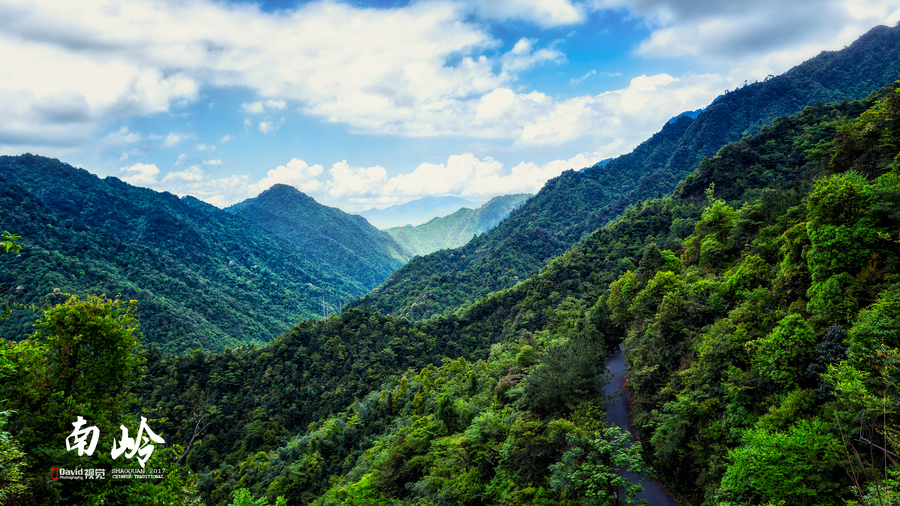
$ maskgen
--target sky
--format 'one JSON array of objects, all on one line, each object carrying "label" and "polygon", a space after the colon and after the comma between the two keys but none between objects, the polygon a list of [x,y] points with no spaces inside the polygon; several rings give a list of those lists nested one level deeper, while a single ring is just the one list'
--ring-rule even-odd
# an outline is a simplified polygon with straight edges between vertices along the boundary
[{"label": "sky", "polygon": [[30,153],[57,158],[102,177],[115,176],[135,185],[196,197],[221,208],[254,196],[277,183],[290,184],[325,204],[353,212],[411,201],[422,197],[452,195],[476,201],[511,193],[536,193],[547,179],[630,151],[675,115],[704,107],[724,91],[783,72],[824,50],[839,50],[875,26],[900,22],[900,0],[453,0],[240,1],[184,0],[0,0],[0,155]]}]

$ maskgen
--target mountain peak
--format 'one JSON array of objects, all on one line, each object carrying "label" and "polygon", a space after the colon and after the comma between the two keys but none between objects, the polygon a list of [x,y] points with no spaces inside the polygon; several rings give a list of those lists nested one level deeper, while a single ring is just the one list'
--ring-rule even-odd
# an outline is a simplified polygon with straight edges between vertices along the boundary
[{"label": "mountain peak", "polygon": [[263,192],[261,193],[289,192],[287,193],[304,193],[296,188],[290,185],[282,183],[276,183]]},{"label": "mountain peak", "polygon": [[309,196],[295,187],[287,184],[280,183],[276,183],[259,194],[257,198],[264,197],[294,197],[299,196],[314,200]]}]

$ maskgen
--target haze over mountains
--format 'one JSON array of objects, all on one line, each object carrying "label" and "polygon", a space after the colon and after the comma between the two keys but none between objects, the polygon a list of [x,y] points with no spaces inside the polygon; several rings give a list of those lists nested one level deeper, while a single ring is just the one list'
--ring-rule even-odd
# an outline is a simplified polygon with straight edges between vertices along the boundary
[{"label": "haze over mountains", "polygon": [[531,194],[520,194],[496,197],[476,209],[462,208],[447,216],[434,218],[420,225],[388,228],[387,232],[410,251],[417,255],[424,255],[439,250],[459,247],[465,244],[474,237],[492,229],[529,198]]},{"label": "haze over mountains", "polygon": [[452,196],[428,196],[407,203],[395,205],[382,209],[371,209],[358,213],[363,216],[376,227],[384,229],[409,225],[420,225],[436,217],[442,217],[453,213],[462,208],[475,208],[481,204],[463,198]]}]

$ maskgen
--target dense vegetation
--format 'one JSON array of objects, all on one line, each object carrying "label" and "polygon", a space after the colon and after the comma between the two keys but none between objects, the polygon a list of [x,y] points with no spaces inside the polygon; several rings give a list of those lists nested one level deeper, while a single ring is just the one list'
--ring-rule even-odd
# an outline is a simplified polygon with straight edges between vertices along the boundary
[{"label": "dense vegetation", "polygon": [[377,229],[360,216],[348,214],[336,208],[324,206],[291,186],[276,184],[256,197],[240,202],[224,210],[243,217],[260,224],[264,228],[295,245],[318,265],[326,265],[340,275],[369,290],[378,284],[410,258],[414,253],[397,242],[387,233]]},{"label": "dense vegetation", "polygon": [[385,229],[388,233],[415,255],[423,255],[444,249],[456,248],[465,244],[474,237],[492,229],[529,198],[531,194],[516,194],[495,197],[477,209],[463,208],[447,216],[434,218],[426,223],[414,226],[410,225]]},{"label": "dense vegetation", "polygon": [[[21,254],[0,256],[0,283],[12,291],[10,301],[19,305],[44,307],[65,301],[65,292],[84,295],[118,294],[140,301],[141,327],[147,341],[173,353],[193,349],[220,350],[251,342],[267,342],[299,320],[323,314],[323,300],[328,311],[336,311],[341,301],[360,296],[386,276],[390,267],[379,269],[380,278],[359,279],[331,266],[314,253],[275,234],[253,221],[218,209],[198,200],[131,186],[113,177],[103,179],[55,160],[31,155],[0,157],[0,222],[23,238]],[[29,311],[18,311],[0,324],[4,336],[27,336],[36,314]],[[333,233],[345,230],[331,222]],[[351,243],[351,247],[367,248],[364,244]]]},{"label": "dense vegetation", "polygon": [[[767,258],[752,249],[758,236],[779,243],[778,227],[803,207],[813,179],[833,170],[824,166],[838,147],[826,143],[859,127],[846,122],[887,96],[861,118],[868,118],[896,101],[892,88],[863,101],[810,107],[709,158],[670,196],[641,203],[546,266],[539,274],[460,310],[417,323],[382,316],[363,306],[319,322],[305,322],[263,349],[240,349],[225,354],[151,358],[152,389],[141,393],[156,415],[173,421],[167,432],[186,442],[197,425],[190,412],[204,402],[214,407],[203,443],[188,460],[201,474],[199,491],[212,502],[227,503],[233,490],[248,487],[252,496],[285,497],[291,502],[335,503],[408,501],[462,503],[557,503],[600,500],[574,485],[594,453],[608,465],[612,455],[638,465],[637,455],[627,456],[603,427],[598,364],[608,348],[627,334],[636,422],[646,431],[660,427],[656,419],[671,411],[673,417],[694,413],[667,404],[670,398],[688,402],[667,389],[673,380],[693,368],[698,341],[659,336],[657,308],[678,303],[668,314],[707,332],[749,293],[760,287],[758,256],[782,265],[778,247],[767,246]],[[647,431],[648,454],[654,466],[686,495],[702,502],[759,500],[758,496],[729,492],[739,478],[723,478],[753,421],[781,405],[778,396],[765,392],[728,439],[715,431],[706,435],[713,447],[700,455],[710,461],[663,458],[655,452],[663,440],[667,451],[694,453],[694,433],[668,440]],[[731,215],[728,232],[709,238],[711,224],[723,213]],[[832,427],[810,421],[795,437],[822,436]],[[850,490],[842,475],[833,470],[816,478]],[[672,286],[688,289],[681,272],[698,286],[667,298],[664,291]],[[817,388],[829,389],[826,362],[819,363]],[[702,428],[694,419],[668,420],[682,430]],[[691,383],[708,389],[726,388],[704,376]],[[795,284],[806,268],[800,255],[790,277]],[[803,393],[807,412],[825,403]],[[770,288],[773,293],[806,296],[805,289],[788,292],[782,286]],[[754,259],[746,263],[727,264],[728,253]],[[728,397],[714,391],[707,395],[726,405]],[[803,325],[797,317],[787,319],[782,327]],[[722,415],[711,412],[708,421],[721,423]],[[821,346],[811,331],[808,346]],[[837,344],[825,342],[826,356]],[[602,465],[590,476],[605,476]],[[774,494],[763,499],[790,500]],[[836,494],[830,487],[816,494]],[[709,350],[723,351],[718,341]]]},{"label": "dense vegetation", "polygon": [[587,234],[601,227],[622,213],[629,205],[668,193],[706,157],[712,156],[724,145],[756,132],[779,116],[797,113],[807,105],[861,99],[900,75],[900,28],[876,27],[842,51],[823,53],[779,76],[745,86],[722,95],[695,118],[682,116],[665,125],[661,131],[628,154],[577,172],[567,172],[548,182],[543,189],[496,228],[456,250],[438,252],[410,261],[370,295],[369,301],[378,311],[419,319],[472,302],[489,293],[508,287],[538,271],[548,260],[561,254]]},{"label": "dense vegetation", "polygon": [[[28,340],[0,345],[0,462],[13,471],[0,476],[0,492],[23,504],[112,502],[153,498],[161,505],[199,500],[211,504],[612,504],[614,490],[633,495],[618,473],[621,468],[651,468],[692,503],[710,505],[892,504],[900,495],[900,414],[900,87],[891,85],[861,100],[809,106],[705,157],[671,194],[639,202],[549,262],[536,274],[460,308],[420,320],[382,314],[366,303],[319,321],[306,320],[266,345],[171,356],[152,346],[142,352],[136,337],[133,305],[126,301],[75,298],[40,313],[37,332]],[[60,448],[76,412],[95,419],[104,432],[146,415],[171,446],[158,455],[168,472],[165,480],[80,488],[46,481],[47,466],[77,462]],[[630,446],[620,430],[604,423],[603,356],[624,340],[635,421],[642,444]],[[567,173],[549,188],[563,197]]]},{"label": "dense vegetation", "polygon": [[[6,505],[31,504],[97,505],[101,504],[144,505],[148,504],[173,505],[187,504],[199,498],[190,471],[178,462],[185,449],[169,438],[168,445],[155,448],[142,465],[165,470],[162,478],[151,480],[111,480],[110,468],[138,466],[125,457],[118,460],[111,451],[115,443],[126,444],[121,427],[128,427],[135,438],[140,440],[139,417],[131,412],[137,401],[132,390],[145,367],[137,325],[135,301],[94,297],[83,298],[72,297],[63,303],[43,311],[37,320],[35,334],[20,342],[0,341],[0,398],[4,404],[0,416],[0,502]],[[81,468],[106,469],[106,479],[69,480],[51,479],[51,468],[74,470]],[[86,430],[84,442],[78,445],[79,420]],[[150,420],[154,430],[158,428],[158,420]],[[74,451],[66,451],[71,442]]]},{"label": "dense vegetation", "polygon": [[[900,332],[900,199],[900,96],[895,92],[854,121],[839,126],[837,136],[809,151],[822,172],[802,200],[749,201],[737,209],[716,199],[705,210],[691,237],[684,242],[679,264],[658,268],[652,277],[626,273],[613,284],[607,301],[613,321],[628,329],[627,347],[635,417],[656,468],[698,503],[842,504],[851,498],[866,504],[895,501],[900,492],[895,457],[898,450],[897,416]],[[735,170],[727,158],[716,157],[707,163],[707,170]],[[808,177],[817,175],[799,160],[794,166]],[[747,152],[750,162],[765,152]]]}]

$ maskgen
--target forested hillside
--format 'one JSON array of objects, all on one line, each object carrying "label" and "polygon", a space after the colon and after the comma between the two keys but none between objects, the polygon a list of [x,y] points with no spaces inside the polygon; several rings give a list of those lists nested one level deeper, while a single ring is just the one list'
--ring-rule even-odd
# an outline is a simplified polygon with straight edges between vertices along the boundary
[{"label": "forested hillside", "polygon": [[[898,498],[897,438],[898,366],[900,359],[900,174],[897,163],[900,152],[900,96],[896,92],[852,122],[839,125],[837,136],[806,151],[815,164],[798,160],[787,166],[803,172],[809,184],[799,196],[732,206],[716,198],[706,207],[691,237],[684,241],[679,265],[657,268],[651,276],[628,272],[613,283],[606,301],[613,321],[627,330],[626,346],[634,404],[633,413],[656,469],[698,503],[757,504],[841,504],[850,497],[865,504],[885,504]],[[713,173],[753,167],[771,154],[768,141],[747,144],[740,152],[729,151],[706,162],[704,169]],[[793,144],[803,144],[807,139],[794,137]]]},{"label": "forested hillside", "polygon": [[[410,504],[595,505],[627,501],[637,490],[621,480],[620,469],[651,469],[691,505],[885,505],[900,498],[900,176],[900,80],[857,100],[813,104],[701,159],[671,193],[641,200],[549,261],[537,273],[461,307],[421,319],[381,313],[367,302],[322,320],[305,320],[265,345],[170,355],[137,339],[137,310],[131,301],[75,298],[41,312],[35,335],[20,342],[0,341],[0,463],[0,492],[22,504],[300,504]],[[165,478],[104,483],[47,480],[49,466],[75,464],[75,455],[47,442],[45,434],[66,434],[77,414],[113,433],[121,420],[146,416],[167,442],[149,465],[165,469]],[[638,445],[604,422],[604,355],[623,342]],[[23,225],[38,221],[21,236],[54,237],[63,222],[36,220],[36,212],[50,211],[36,195],[25,193]],[[545,189],[563,212],[566,181],[602,193],[597,170],[564,174]],[[135,189],[128,204],[155,197],[201,209],[201,203]],[[2,261],[23,262],[14,245],[8,241]],[[51,163],[36,157],[19,157],[22,163]],[[113,465],[107,453],[100,453],[97,465]],[[503,223],[529,215],[522,208]],[[687,117],[669,124],[675,133]]]},{"label": "forested hillside", "polygon": [[410,225],[391,228],[384,230],[415,255],[425,255],[443,249],[456,248],[465,244],[476,236],[484,233],[493,228],[528,199],[530,194],[497,196],[477,209],[463,208],[447,216],[435,218],[423,224],[415,226]]},{"label": "forested hillside", "polygon": [[[598,365],[607,349],[625,338],[636,423],[642,428],[644,456],[670,485],[698,504],[823,503],[863,500],[871,487],[897,491],[869,443],[896,453],[890,414],[868,415],[862,428],[849,422],[867,403],[896,402],[894,337],[885,337],[884,350],[867,335],[899,336],[892,298],[900,275],[896,158],[900,153],[900,97],[892,86],[863,101],[809,107],[706,159],[670,196],[645,201],[549,263],[539,274],[452,313],[419,322],[382,316],[365,306],[321,322],[306,322],[262,349],[243,349],[223,355],[150,356],[150,374],[141,395],[152,412],[173,421],[167,432],[188,441],[204,408],[209,431],[187,461],[205,473],[197,482],[202,496],[225,505],[235,489],[304,504],[391,503],[397,499],[417,503],[593,504],[611,494],[612,461],[643,466],[640,455],[627,452],[614,431],[597,424],[606,401],[597,392],[603,381]],[[807,215],[814,208],[830,214],[822,232]],[[858,252],[836,253],[850,245],[858,241]],[[881,358],[874,362],[860,357],[870,352]]]},{"label": "forested hillside", "polygon": [[409,262],[369,296],[369,302],[381,312],[421,319],[470,302],[491,292],[509,287],[540,269],[548,259],[559,255],[585,235],[601,227],[634,203],[668,193],[705,157],[713,156],[722,146],[757,131],[778,116],[795,113],[808,105],[858,99],[894,80],[900,73],[900,28],[875,27],[842,51],[823,53],[783,74],[730,91],[717,99],[695,118],[682,116],[664,126],[660,132],[628,154],[579,172],[567,172],[547,183],[538,194],[493,230],[456,250],[438,252]]},{"label": "forested hillside", "polygon": [[[332,267],[318,255],[269,231],[253,221],[218,209],[198,200],[131,186],[114,177],[103,179],[55,160],[31,155],[0,157],[0,177],[3,181],[0,215],[4,228],[22,237],[20,254],[0,256],[0,282],[11,292],[7,298],[13,304],[42,307],[65,301],[65,294],[121,295],[138,301],[144,340],[172,353],[194,349],[219,350],[251,342],[267,342],[299,320],[323,314],[323,299],[330,311],[338,310],[339,301],[359,297],[379,281],[373,274],[363,281]],[[0,324],[3,335],[20,338],[30,334],[35,312],[22,308]],[[387,266],[377,271],[386,276]]]},{"label": "forested hillside", "polygon": [[256,197],[238,203],[224,210],[258,223],[265,229],[297,246],[305,255],[318,265],[324,265],[338,274],[369,290],[377,285],[409,259],[414,254],[393,239],[388,233],[377,229],[360,216],[345,213],[338,209],[322,205],[293,187],[277,183]]}]

